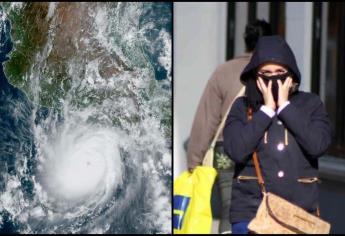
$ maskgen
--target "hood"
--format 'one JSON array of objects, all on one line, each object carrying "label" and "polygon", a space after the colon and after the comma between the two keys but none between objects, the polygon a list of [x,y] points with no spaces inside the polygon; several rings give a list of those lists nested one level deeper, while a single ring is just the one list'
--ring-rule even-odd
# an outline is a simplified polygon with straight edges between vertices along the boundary
[{"label": "hood", "polygon": [[250,61],[244,69],[241,74],[240,78],[242,83],[246,84],[247,79],[254,78],[257,68],[261,65],[269,62],[281,65],[285,67],[292,73],[294,81],[300,84],[301,77],[300,72],[297,65],[295,57],[291,49],[284,39],[279,36],[275,35],[276,36],[262,36],[259,40],[256,46],[252,57]]}]

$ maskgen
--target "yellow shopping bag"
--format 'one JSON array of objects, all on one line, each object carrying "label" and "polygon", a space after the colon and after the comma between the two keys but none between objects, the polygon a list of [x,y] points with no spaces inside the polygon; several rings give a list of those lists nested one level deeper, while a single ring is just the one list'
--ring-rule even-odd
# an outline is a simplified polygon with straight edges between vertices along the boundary
[{"label": "yellow shopping bag", "polygon": [[245,94],[245,86],[243,86],[231,103],[221,121],[209,148],[204,157],[202,165],[195,168],[192,174],[187,171],[183,172],[174,182],[173,215],[173,234],[209,234],[211,231],[212,223],[211,198],[212,187],[217,174],[216,168],[213,168],[214,152],[214,147],[223,128],[232,105],[237,98]]},{"label": "yellow shopping bag", "polygon": [[212,187],[217,174],[216,170],[212,167],[204,166],[199,166],[194,169],[193,173],[186,171],[181,174],[174,182],[173,213],[173,234],[207,234],[211,233],[212,221],[211,203],[210,202]]}]

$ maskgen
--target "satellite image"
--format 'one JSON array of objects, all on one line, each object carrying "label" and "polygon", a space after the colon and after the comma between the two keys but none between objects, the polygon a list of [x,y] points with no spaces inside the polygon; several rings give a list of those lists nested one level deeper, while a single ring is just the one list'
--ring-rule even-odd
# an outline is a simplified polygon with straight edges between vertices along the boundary
[{"label": "satellite image", "polygon": [[172,3],[114,3],[100,2],[96,3],[40,2],[36,3],[4,2],[0,4],[0,116],[0,233],[171,233],[171,162],[172,84],[171,61]]}]

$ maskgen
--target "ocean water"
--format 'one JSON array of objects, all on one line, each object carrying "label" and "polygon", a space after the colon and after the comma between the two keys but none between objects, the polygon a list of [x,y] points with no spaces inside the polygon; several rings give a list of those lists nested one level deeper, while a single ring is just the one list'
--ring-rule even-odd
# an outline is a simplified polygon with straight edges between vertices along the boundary
[{"label": "ocean water", "polygon": [[[25,3],[2,4],[0,26],[0,121],[0,233],[171,233],[171,63],[172,3],[46,3],[47,13],[41,20],[47,28],[44,41],[32,51],[25,49],[33,55],[26,70],[15,75],[16,71],[8,68],[25,44],[25,35],[12,34],[20,25],[10,19],[25,19],[27,10],[34,11],[36,6]],[[72,13],[81,16],[79,21],[67,16]]]}]

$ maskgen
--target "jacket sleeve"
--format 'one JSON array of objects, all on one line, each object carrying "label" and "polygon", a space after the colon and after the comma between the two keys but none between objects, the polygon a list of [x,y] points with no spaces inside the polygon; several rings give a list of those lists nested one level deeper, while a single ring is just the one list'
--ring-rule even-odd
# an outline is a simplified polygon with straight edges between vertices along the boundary
[{"label": "jacket sleeve", "polygon": [[327,149],[331,143],[332,138],[332,134],[330,121],[327,113],[321,101],[316,95],[309,104],[312,106],[312,112],[310,113],[303,112],[303,110],[291,103],[287,106],[280,112],[279,117],[284,123],[289,130],[294,136],[296,140],[300,145],[303,150],[308,154],[313,157],[318,157],[322,155]]},{"label": "jacket sleeve", "polygon": [[221,120],[221,110],[223,101],[221,91],[218,84],[218,77],[222,76],[219,68],[215,70],[212,76],[209,80],[204,90],[196,111],[193,122],[190,137],[188,142],[187,151],[187,156],[188,168],[194,168],[202,163],[204,155],[209,147],[218,126]]},{"label": "jacket sleeve", "polygon": [[224,150],[227,155],[236,163],[244,163],[247,161],[248,155],[254,152],[260,140],[263,136],[266,129],[268,128],[272,121],[272,118],[271,118],[261,110],[254,112],[253,117],[251,121],[247,121],[247,113],[246,108],[243,97],[237,99],[233,105],[229,114],[223,131],[224,139]]}]

